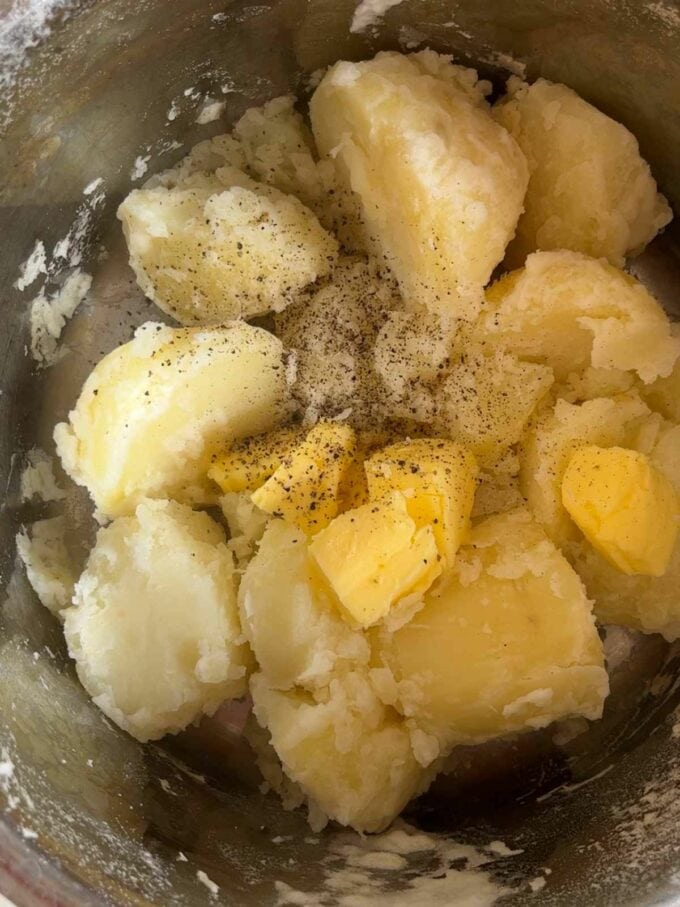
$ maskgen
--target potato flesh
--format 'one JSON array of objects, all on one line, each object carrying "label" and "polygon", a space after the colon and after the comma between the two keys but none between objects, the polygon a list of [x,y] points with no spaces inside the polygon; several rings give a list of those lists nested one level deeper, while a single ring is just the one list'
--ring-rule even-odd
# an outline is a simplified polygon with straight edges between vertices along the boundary
[{"label": "potato flesh", "polygon": [[511,273],[492,286],[487,293],[488,308],[480,326],[481,332],[521,357],[548,363],[559,380],[588,367],[603,370],[633,371],[647,384],[670,374],[680,354],[680,338],[673,337],[667,316],[659,304],[638,281],[608,264],[574,252],[560,251],[537,253],[529,256],[523,269]]},{"label": "potato flesh", "polygon": [[566,249],[583,252],[596,258],[605,257],[614,265],[622,266],[626,256],[638,253],[671,219],[672,213],[664,197],[658,193],[648,165],[640,156],[637,140],[624,126],[609,118],[565,86],[539,79],[530,86],[513,77],[508,84],[509,93],[495,105],[494,116],[515,138],[528,160],[530,175],[529,185],[524,202],[525,210],[517,227],[517,234],[508,251],[507,262],[512,268],[521,265],[528,254],[537,250]]},{"label": "potato flesh", "polygon": [[286,387],[281,342],[264,330],[239,323],[223,329],[173,329],[149,322],[137,331],[134,339],[106,356],[89,376],[68,421],[55,427],[55,441],[65,469],[77,483],[87,487],[99,511],[110,517],[130,513],[141,497],[204,497],[209,454],[219,440],[242,437],[272,428],[285,413]]},{"label": "potato flesh", "polygon": [[337,242],[322,228],[314,214],[295,198],[253,182],[239,172],[226,168],[202,179],[202,185],[159,186],[132,191],[119,208],[130,255],[130,263],[145,294],[182,324],[217,324],[239,316],[248,318],[284,308],[308,285],[329,273],[337,255]]},{"label": "potato flesh", "polygon": [[381,703],[364,675],[352,674],[333,680],[325,700],[317,701],[301,692],[278,692],[269,687],[263,675],[257,674],[251,680],[251,692],[258,721],[269,729],[273,746],[281,759],[287,775],[300,785],[313,805],[328,817],[362,832],[376,832],[385,828],[413,797],[426,787],[433,774],[422,769],[414,756],[408,731],[403,723]]},{"label": "potato flesh", "polygon": [[491,118],[482,96],[485,89],[472,74],[429,51],[407,56],[386,52],[365,63],[337,63],[324,77],[310,103],[312,127],[320,154],[334,156],[348,185],[359,197],[373,248],[386,257],[408,304],[473,320],[482,301],[482,291],[514,232],[528,178],[526,161],[512,137]]},{"label": "potato flesh", "polygon": [[143,742],[179,731],[203,714],[212,714],[224,699],[244,695],[250,654],[240,637],[233,560],[221,528],[206,515],[170,501],[143,501],[132,516],[120,518],[100,531],[84,572],[75,587],[74,606],[63,612],[67,644],[82,683],[97,705],[119,726]]},{"label": "potato flesh", "polygon": [[586,595],[577,574],[524,509],[488,519],[473,530],[469,546],[462,548],[452,573],[426,595],[425,605],[406,626],[381,639],[379,652],[398,684],[398,708],[425,731],[436,736],[444,746],[481,741],[529,727],[538,728],[560,718],[577,715],[599,719],[608,685],[600,642]]}]

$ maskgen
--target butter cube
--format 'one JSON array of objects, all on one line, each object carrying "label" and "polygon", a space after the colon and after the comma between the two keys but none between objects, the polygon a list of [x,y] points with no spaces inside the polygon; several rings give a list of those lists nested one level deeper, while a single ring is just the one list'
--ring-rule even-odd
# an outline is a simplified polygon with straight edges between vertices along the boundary
[{"label": "butter cube", "polygon": [[255,505],[265,512],[282,518],[308,534],[312,534],[326,527],[337,514],[340,483],[353,459],[356,441],[353,429],[344,423],[330,422],[321,422],[312,429],[302,443],[286,456],[270,478],[252,494],[251,499]]},{"label": "butter cube", "polygon": [[442,566],[432,527],[428,526],[419,529],[407,510],[405,498],[396,492],[390,500],[370,503],[342,514],[316,536],[310,546],[310,552],[316,564],[334,592],[345,616],[362,627],[369,627],[385,617],[395,604],[408,595],[417,595],[425,591],[441,572]]},{"label": "butter cube", "polygon": [[305,436],[304,430],[298,427],[285,427],[275,431],[249,438],[237,443],[227,450],[216,451],[211,455],[208,475],[220,488],[224,494],[256,490],[276,471],[293,448],[299,445]]},{"label": "butter cube", "polygon": [[563,504],[593,547],[623,573],[662,576],[667,569],[677,537],[680,512],[678,497],[672,485],[652,464],[647,456],[639,452],[618,447],[606,448],[589,446],[579,449],[570,459],[561,487]]},{"label": "butter cube", "polygon": [[464,542],[469,526],[476,488],[477,466],[474,456],[461,445],[445,439],[419,439],[392,445],[378,452],[364,464],[370,500],[379,500],[395,491],[403,492],[408,513],[419,528],[431,525],[439,552],[448,564],[452,563],[459,546]]}]

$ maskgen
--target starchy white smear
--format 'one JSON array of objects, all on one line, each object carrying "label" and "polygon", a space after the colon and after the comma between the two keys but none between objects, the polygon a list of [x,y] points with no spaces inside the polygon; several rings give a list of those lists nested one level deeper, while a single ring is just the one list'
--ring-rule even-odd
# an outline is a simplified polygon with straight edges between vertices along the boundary
[{"label": "starchy white smear", "polygon": [[375,26],[389,9],[398,5],[403,0],[362,0],[356,8],[352,20],[350,27],[350,33],[361,33],[371,26]]}]

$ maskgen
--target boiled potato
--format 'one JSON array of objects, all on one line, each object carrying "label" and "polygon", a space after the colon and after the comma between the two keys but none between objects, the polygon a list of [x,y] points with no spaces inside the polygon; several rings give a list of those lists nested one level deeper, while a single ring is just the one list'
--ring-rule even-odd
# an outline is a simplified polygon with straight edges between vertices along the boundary
[{"label": "boiled potato", "polygon": [[534,516],[555,543],[561,546],[579,534],[563,506],[561,498],[561,483],[570,458],[577,449],[592,444],[607,447],[623,444],[628,425],[650,411],[636,393],[613,398],[599,398],[576,405],[560,400],[536,419],[522,441],[520,457],[520,485]]},{"label": "boiled potato", "polygon": [[459,324],[456,320],[440,313],[396,311],[389,313],[377,336],[373,351],[374,368],[380,379],[383,412],[390,418],[411,420],[420,423],[430,423],[434,418],[436,407],[435,399],[437,386],[448,365]]},{"label": "boiled potato", "polygon": [[[663,378],[659,378],[650,385],[641,388],[641,392],[649,406],[666,418],[680,424],[680,358],[675,363],[674,367],[670,374]],[[677,323],[672,325],[672,334],[680,340],[680,327]]]},{"label": "boiled potato", "polygon": [[388,313],[400,305],[395,287],[379,273],[373,265],[360,258],[348,256],[340,259],[330,282],[316,291],[310,299],[299,302],[275,317],[276,332],[286,346],[295,352],[295,377],[292,393],[305,411],[308,421],[313,423],[320,417],[332,418],[350,410],[354,419],[366,418],[372,414],[380,397],[375,391],[376,377],[371,366],[372,352],[376,336]]},{"label": "boiled potato", "polygon": [[287,690],[296,685],[312,690],[328,684],[332,677],[343,668],[367,664],[370,652],[364,636],[347,625],[310,560],[307,539],[302,531],[279,520],[273,520],[264,533],[257,553],[248,566],[241,582],[239,600],[243,629],[251,645],[260,668],[272,689]]},{"label": "boiled potato", "polygon": [[314,214],[296,199],[272,187],[258,185],[240,172],[226,167],[204,178],[204,185],[170,188],[163,186],[132,191],[119,208],[130,255],[130,263],[145,294],[164,310],[183,324],[218,323],[237,317],[251,317],[287,307],[306,286],[331,272],[337,253],[337,242],[322,228]]},{"label": "boiled potato", "polygon": [[68,422],[57,425],[54,438],[65,469],[77,483],[86,486],[101,513],[110,517],[131,513],[140,497],[179,497],[205,501],[208,455],[219,440],[240,438],[273,427],[283,414],[287,392],[281,341],[261,329],[238,323],[222,329],[174,329],[151,322],[139,328],[133,340],[106,355],[89,376]]},{"label": "boiled potato", "polygon": [[482,466],[488,466],[497,460],[508,448],[519,440],[528,421],[553,384],[553,372],[547,365],[522,361],[512,354],[483,343],[469,343],[463,347],[458,359],[450,368],[437,393],[437,430],[469,448]]},{"label": "boiled potato", "polygon": [[528,177],[526,161],[513,138],[491,118],[484,97],[489,85],[477,81],[476,72],[451,65],[450,59],[425,51],[407,56],[396,53],[381,53],[373,60],[361,63],[339,62],[323,78],[310,103],[312,128],[320,153],[334,157],[347,184],[359,196],[372,248],[386,258],[408,304],[473,320],[482,302],[483,288],[513,235],[521,210]]},{"label": "boiled potato", "polygon": [[556,719],[579,715],[592,719],[600,718],[608,686],[601,645],[588,600],[579,577],[524,508],[486,520],[473,530],[469,545],[461,549],[452,572],[426,595],[425,605],[403,628],[379,638],[380,657],[397,683],[397,707],[426,732],[437,737],[443,749],[456,744],[471,744],[524,729],[544,727]]},{"label": "boiled potato", "polygon": [[590,367],[600,370],[635,371],[645,384],[669,375],[680,354],[680,337],[673,337],[669,320],[664,311],[640,282],[603,261],[593,259],[576,252],[560,251],[537,253],[529,256],[523,269],[511,273],[492,286],[487,293],[487,309],[481,321],[481,330],[494,342],[500,343],[518,355],[550,364],[559,380]]},{"label": "boiled potato", "polygon": [[362,832],[377,832],[387,826],[414,796],[426,788],[433,775],[433,770],[424,770],[415,759],[408,730],[396,714],[379,700],[364,674],[352,672],[332,680],[325,697],[317,699],[301,691],[280,692],[271,689],[263,675],[257,674],[251,678],[251,692],[258,721],[269,729],[272,744],[281,760],[286,774],[302,788],[310,803],[310,808],[320,810],[331,819]]},{"label": "boiled potato", "polygon": [[672,213],[664,197],[659,194],[648,165],[640,156],[637,140],[627,129],[598,110],[565,86],[540,79],[530,86],[515,77],[508,82],[508,93],[494,108],[495,117],[516,139],[529,163],[530,181],[515,239],[508,250],[508,261],[513,267],[522,264],[526,256],[535,250],[568,249],[582,252],[597,258],[606,256],[614,265],[622,266],[625,256],[638,253],[672,219]]},{"label": "boiled potato", "polygon": [[242,696],[246,691],[246,673],[251,661],[239,627],[232,554],[227,549],[223,531],[209,516],[170,501],[142,501],[132,516],[120,518],[100,531],[84,571],[75,587],[74,606],[64,612],[66,642],[83,686],[107,716],[141,742],[181,730],[203,714],[212,714],[224,699]]},{"label": "boiled potato", "polygon": [[27,578],[42,604],[52,612],[58,614],[71,603],[74,585],[77,578],[65,536],[66,525],[63,515],[35,522],[31,527],[30,534],[25,530],[18,533],[16,539],[17,551],[26,569]]},{"label": "boiled potato", "polygon": [[229,529],[229,536],[228,546],[235,556],[240,571],[250,561],[261,538],[270,520],[270,516],[257,508],[252,502],[249,494],[245,492],[229,492],[220,497],[219,504]]}]

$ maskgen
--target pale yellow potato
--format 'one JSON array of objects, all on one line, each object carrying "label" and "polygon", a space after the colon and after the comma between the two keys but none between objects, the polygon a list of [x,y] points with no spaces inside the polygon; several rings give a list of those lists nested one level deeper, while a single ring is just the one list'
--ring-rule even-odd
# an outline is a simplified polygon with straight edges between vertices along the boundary
[{"label": "pale yellow potato", "polygon": [[468,343],[460,348],[458,361],[454,362],[437,392],[436,400],[437,408],[436,423],[438,433],[460,442],[472,451],[480,464],[485,467],[493,463],[512,445],[518,442],[530,418],[553,384],[553,370],[544,364],[522,361],[515,355],[489,344]]},{"label": "pale yellow potato", "polygon": [[269,514],[262,512],[252,503],[249,492],[229,492],[219,498],[219,504],[229,529],[229,536],[228,547],[234,553],[239,569],[243,570],[254,554],[257,544],[261,538],[271,518]]},{"label": "pale yellow potato", "polygon": [[554,407],[543,412],[532,424],[522,440],[520,455],[520,485],[534,516],[555,543],[561,547],[579,534],[564,508],[561,498],[561,483],[570,458],[575,451],[582,447],[593,444],[603,447],[623,445],[628,426],[650,412],[638,394],[632,393],[612,398],[598,398],[575,405],[563,400],[557,400]]},{"label": "pale yellow potato", "polygon": [[491,118],[484,97],[489,84],[478,82],[476,72],[451,65],[450,59],[426,50],[416,54],[380,53],[373,60],[361,63],[339,62],[323,77],[310,102],[311,125],[320,153],[335,158],[346,184],[359,196],[372,248],[385,257],[398,281],[407,304],[473,320],[482,304],[483,288],[503,256],[520,214],[529,175],[524,155],[510,135]]},{"label": "pale yellow potato", "polygon": [[17,551],[25,567],[28,580],[43,605],[57,615],[70,604],[77,575],[66,539],[66,525],[63,515],[54,518],[37,521],[30,528],[30,534],[26,529],[19,532],[16,537]]},{"label": "pale yellow potato", "polygon": [[209,517],[172,501],[141,501],[133,516],[120,518],[99,532],[85,569],[74,589],[74,606],[64,612],[66,642],[84,688],[107,716],[137,739],[144,741],[179,731],[204,714],[212,714],[224,699],[242,696],[247,691],[246,674],[252,660],[239,626],[233,560],[222,529]]},{"label": "pale yellow potato", "polygon": [[589,602],[579,577],[524,508],[485,520],[473,530],[469,544],[460,550],[453,570],[426,595],[425,605],[407,624],[392,635],[382,634],[378,648],[382,662],[390,669],[397,684],[396,707],[423,730],[437,738],[443,750],[453,745],[475,743],[522,730],[543,727],[556,720],[571,716],[599,719],[609,686],[601,646]]},{"label": "pale yellow potato", "polygon": [[195,174],[187,183],[171,188],[163,184],[132,191],[118,209],[130,255],[130,264],[144,293],[164,311],[184,324],[214,324],[238,317],[249,318],[287,307],[308,285],[330,273],[337,255],[337,242],[319,223],[317,217],[297,199],[269,186],[258,184],[236,169],[225,166],[211,175]]},{"label": "pale yellow potato", "polygon": [[308,799],[311,812],[321,812],[329,818],[362,832],[377,832],[386,827],[411,799],[427,787],[435,771],[421,768],[414,755],[409,732],[400,717],[381,702],[364,673],[351,672],[332,680],[325,696],[317,699],[302,691],[279,692],[271,689],[263,674],[255,674],[251,679],[250,688],[257,720],[270,731],[272,743],[288,776],[301,787]]},{"label": "pale yellow potato", "polygon": [[376,376],[372,368],[372,352],[376,337],[389,312],[399,307],[400,302],[394,285],[379,274],[374,265],[358,257],[342,256],[329,283],[319,289],[308,299],[299,302],[275,317],[276,332],[287,348],[294,351],[294,373],[293,394],[312,423],[320,417],[335,417],[350,409],[355,422],[365,418],[371,428],[375,428],[375,407],[380,398],[375,389]]},{"label": "pale yellow potato", "polygon": [[680,638],[680,541],[677,541],[669,564],[664,575],[657,577],[625,574],[609,563],[585,539],[570,545],[569,552],[570,560],[586,586],[589,598],[593,600],[595,614],[601,623],[627,626],[645,633],[659,633],[670,642]]},{"label": "pale yellow potato", "polygon": [[525,267],[504,277],[486,292],[487,307],[480,323],[480,331],[518,355],[551,365],[558,380],[565,379],[571,372],[580,372],[589,367],[600,370],[634,371],[647,384],[670,374],[680,354],[680,337],[673,337],[669,320],[663,309],[640,282],[605,262],[569,251],[538,252],[527,258]]},{"label": "pale yellow potato", "polygon": [[374,368],[380,379],[382,401],[381,406],[388,418],[406,419],[420,423],[429,423],[433,420],[436,409],[435,397],[438,383],[447,367],[459,326],[458,321],[440,313],[395,311],[389,313],[377,336],[373,352]]},{"label": "pale yellow potato", "polygon": [[[678,359],[669,375],[658,379],[651,384],[641,388],[641,392],[649,406],[666,418],[676,423],[680,423],[680,359]],[[672,334],[680,340],[680,325],[675,322],[672,326]]]},{"label": "pale yellow potato", "polygon": [[221,441],[236,439],[272,428],[284,414],[287,391],[281,342],[266,331],[239,322],[223,329],[173,328],[150,322],[138,329],[133,340],[109,353],[90,374],[68,421],[55,427],[55,440],[64,468],[78,484],[86,486],[100,512],[109,517],[130,513],[141,497],[179,497],[204,503],[211,498],[206,478],[210,451]]},{"label": "pale yellow potato", "polygon": [[648,165],[640,156],[637,140],[625,127],[592,106],[567,87],[541,79],[529,85],[514,77],[508,82],[508,94],[494,106],[494,116],[516,139],[529,164],[530,180],[516,236],[509,249],[507,261],[512,266],[521,265],[528,254],[536,250],[569,249],[608,259],[615,265],[622,265],[625,257],[639,252],[673,217],[665,197],[659,194]]},{"label": "pale yellow potato", "polygon": [[256,554],[246,569],[239,590],[239,603],[243,629],[251,645],[260,669],[273,689],[287,690],[296,685],[312,690],[322,687],[343,670],[368,664],[370,652],[368,644],[362,633],[353,629],[345,622],[310,559],[307,538],[302,531],[279,520],[273,520],[265,531]]}]

